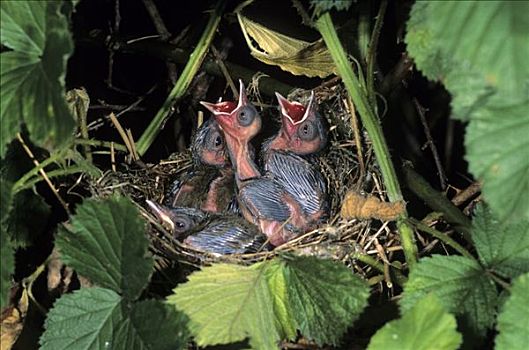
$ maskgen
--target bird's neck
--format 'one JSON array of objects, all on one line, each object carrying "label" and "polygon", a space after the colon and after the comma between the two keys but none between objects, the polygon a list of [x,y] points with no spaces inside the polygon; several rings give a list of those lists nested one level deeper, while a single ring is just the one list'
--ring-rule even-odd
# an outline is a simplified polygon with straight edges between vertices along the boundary
[{"label": "bird's neck", "polygon": [[249,145],[247,141],[242,141],[235,138],[230,135],[226,135],[226,142],[232,164],[235,170],[237,181],[243,181],[252,178],[260,177],[261,175],[251,156],[251,153],[249,149]]}]

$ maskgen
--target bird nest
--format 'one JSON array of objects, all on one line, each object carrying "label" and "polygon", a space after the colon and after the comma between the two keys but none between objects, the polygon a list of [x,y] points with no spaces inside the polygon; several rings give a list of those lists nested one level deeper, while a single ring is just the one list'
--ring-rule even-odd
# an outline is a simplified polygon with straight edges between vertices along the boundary
[{"label": "bird nest", "polygon": [[[336,84],[332,86],[320,86],[315,91],[321,112],[329,121],[329,146],[319,158],[319,168],[328,184],[330,203],[330,219],[314,230],[306,233],[272,250],[248,254],[226,255],[218,255],[196,250],[173,238],[171,234],[164,229],[146,207],[144,200],[148,199],[162,203],[173,181],[192,167],[191,152],[174,153],[169,159],[163,160],[156,164],[125,166],[124,171],[108,171],[89,185],[92,194],[97,197],[104,197],[117,192],[129,197],[136,203],[150,224],[149,233],[152,251],[158,259],[159,266],[163,267],[172,262],[177,261],[199,266],[219,261],[246,264],[261,261],[286,252],[322,257],[341,261],[366,277],[372,276],[371,267],[358,264],[358,256],[368,256],[386,263],[394,253],[401,250],[398,237],[388,221],[373,220],[343,219],[340,214],[342,203],[347,192],[352,190],[356,192],[384,199],[385,195],[378,168],[373,156],[372,147],[368,137],[359,129],[354,109],[342,84]],[[301,100],[307,95],[307,91],[295,91],[288,97]]]}]

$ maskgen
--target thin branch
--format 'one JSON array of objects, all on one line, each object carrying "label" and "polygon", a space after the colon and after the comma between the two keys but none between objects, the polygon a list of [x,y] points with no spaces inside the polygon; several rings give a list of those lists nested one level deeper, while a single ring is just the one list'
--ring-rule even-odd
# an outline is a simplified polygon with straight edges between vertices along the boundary
[{"label": "thin branch", "polygon": [[384,18],[388,3],[387,0],[383,0],[380,5],[379,11],[376,19],[374,28],[372,33],[367,55],[367,87],[368,97],[370,102],[372,106],[376,106],[376,97],[374,85],[374,79],[375,81],[374,72],[374,68],[376,64],[376,53],[379,39]]},{"label": "thin branch", "polygon": [[481,189],[481,183],[479,182],[475,182],[471,184],[467,187],[467,188],[461,191],[455,196],[451,200],[454,205],[458,206],[464,203],[476,195],[480,193]]},{"label": "thin branch", "polygon": [[425,115],[425,110],[420,104],[416,98],[413,98],[413,102],[415,106],[421,121],[427,140],[427,144],[431,150],[437,168],[437,172],[439,177],[441,189],[444,190],[446,189],[446,183],[447,179],[443,169],[441,161],[435,144],[431,135]]},{"label": "thin branch", "polygon": [[420,198],[431,208],[436,211],[442,212],[445,220],[454,226],[456,230],[460,232],[467,241],[471,242],[470,232],[471,230],[471,220],[463,214],[452,202],[446,198],[444,194],[437,191],[421,176],[416,172],[412,168],[408,163],[403,165],[404,180],[411,191]]},{"label": "thin branch", "polygon": [[60,203],[68,214],[70,216],[70,211],[67,204],[60,195],[58,191],[55,187],[46,173],[43,168],[40,167],[40,163],[36,158],[23,139],[21,134],[17,132],[17,137],[23,148],[36,167],[39,167],[39,172],[50,188]]},{"label": "thin branch", "polygon": [[449,236],[429,226],[424,223],[413,218],[410,218],[409,221],[419,230],[429,234],[436,238],[445,243],[464,256],[471,259],[475,259],[470,253],[470,252],[463,247]]}]

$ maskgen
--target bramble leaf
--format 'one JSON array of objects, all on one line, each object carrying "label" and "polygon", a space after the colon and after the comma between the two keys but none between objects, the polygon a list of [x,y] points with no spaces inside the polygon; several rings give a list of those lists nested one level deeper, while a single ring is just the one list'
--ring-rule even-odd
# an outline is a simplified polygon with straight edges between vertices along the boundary
[{"label": "bramble leaf", "polygon": [[510,296],[505,303],[502,311],[498,317],[498,322],[497,327],[499,334],[495,340],[497,350],[509,350],[526,349],[529,342],[529,316],[529,272],[518,277],[513,283]]},{"label": "bramble leaf", "polygon": [[13,51],[0,53],[0,98],[2,102],[0,109],[0,157],[4,156],[7,144],[13,139],[20,130],[21,122],[25,123],[31,135],[31,139],[39,144],[49,147],[61,145],[71,138],[75,124],[67,108],[64,96],[64,78],[67,59],[73,51],[73,47],[67,19],[61,12],[62,2],[56,1],[28,2],[22,1],[2,1],[0,6],[1,16],[1,44]]},{"label": "bramble leaf", "polygon": [[10,288],[11,276],[14,272],[14,251],[10,241],[7,235],[5,220],[11,205],[12,193],[12,182],[0,176],[0,262],[1,260],[0,269],[0,309],[3,309],[7,305],[8,299],[8,295]]},{"label": "bramble leaf", "polygon": [[365,283],[344,266],[334,262],[310,257],[287,256],[247,267],[225,264],[215,264],[191,275],[188,282],[174,289],[175,294],[168,298],[168,302],[185,312],[191,319],[191,330],[200,346],[230,343],[244,340],[247,336],[253,348],[277,348],[280,339],[291,338],[295,335],[294,329],[299,329],[302,334],[320,344],[327,343],[336,343],[361,312],[367,301],[369,290]]},{"label": "bramble leaf", "polygon": [[507,277],[513,278],[523,273],[529,272],[529,222],[525,221],[519,221],[513,224],[502,224],[494,218],[487,206],[479,206],[476,211],[473,221],[472,239],[476,247],[481,263],[488,268],[493,270]]},{"label": "bramble leaf", "polygon": [[457,118],[470,121],[465,139],[466,157],[473,175],[484,180],[483,193],[492,209],[501,221],[508,221],[513,218],[529,219],[529,203],[526,199],[529,195],[529,142],[527,136],[529,132],[529,69],[525,59],[529,56],[529,18],[524,14],[529,12],[529,3],[509,1],[482,2],[444,1],[440,2],[415,2],[407,26],[408,30],[406,38],[407,47],[417,66],[430,80],[441,80],[451,94],[453,115]]},{"label": "bramble leaf", "polygon": [[419,301],[399,319],[389,322],[376,332],[369,342],[368,350],[398,349],[403,350],[409,349],[410,350],[432,349],[445,350],[458,349],[462,341],[462,335],[456,331],[457,326],[455,317],[444,310],[437,297],[430,294]]},{"label": "bramble leaf", "polygon": [[460,317],[476,335],[483,335],[493,325],[495,317],[495,310],[498,304],[498,297],[495,285],[477,261],[462,256],[445,256],[435,255],[427,258],[422,258],[410,274],[409,279],[404,288],[403,296],[400,303],[401,310],[405,314],[420,300],[430,293],[434,294],[448,311]]},{"label": "bramble leaf", "polygon": [[48,314],[45,325],[45,331],[40,339],[41,349],[65,350],[98,349],[183,349],[188,337],[185,324],[186,319],[184,315],[178,313],[170,307],[158,301],[150,300],[133,304],[131,309],[121,297],[112,290],[100,288],[84,288],[71,294],[62,296],[55,304]]},{"label": "bramble leaf", "polygon": [[442,81],[453,96],[452,106],[455,116],[466,119],[489,98],[501,103],[527,101],[529,70],[526,59],[529,55],[529,45],[526,39],[529,34],[529,19],[525,14],[529,12],[529,4],[525,2],[474,2],[445,1],[441,2],[418,2],[414,4],[407,26],[406,42],[408,50],[418,67],[429,79]]},{"label": "bramble leaf", "polygon": [[288,303],[298,328],[305,337],[316,341],[317,345],[330,344],[337,344],[347,329],[358,317],[366,305],[370,293],[366,283],[344,266],[331,260],[325,260],[314,257],[295,257],[285,256],[282,261],[287,289]]},{"label": "bramble leaf", "polygon": [[482,110],[481,117],[472,120],[468,126],[465,140],[465,144],[467,152],[466,157],[469,163],[470,170],[475,176],[483,179],[483,191],[488,202],[497,217],[504,222],[520,219],[529,221],[529,161],[529,101],[515,105],[492,107]]},{"label": "bramble leaf", "polygon": [[174,294],[168,297],[168,302],[184,312],[190,319],[190,329],[198,345],[202,346],[228,343],[241,341],[249,337],[251,346],[255,348],[264,349],[276,348],[281,336],[276,327],[272,298],[265,276],[265,262],[248,267],[228,264],[214,264],[190,275],[188,282],[174,289]]},{"label": "bramble leaf", "polygon": [[126,198],[117,196],[103,201],[87,200],[77,208],[77,214],[72,217],[70,227],[61,229],[57,238],[56,242],[64,262],[75,269],[79,273],[101,286],[109,288],[123,295],[126,299],[135,300],[147,284],[153,268],[153,259],[149,256],[148,249],[149,242],[145,234],[146,223],[134,205]]}]

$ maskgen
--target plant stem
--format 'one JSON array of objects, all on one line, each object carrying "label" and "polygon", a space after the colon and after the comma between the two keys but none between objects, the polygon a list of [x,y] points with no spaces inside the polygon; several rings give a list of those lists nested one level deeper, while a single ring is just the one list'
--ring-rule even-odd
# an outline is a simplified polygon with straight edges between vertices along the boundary
[{"label": "plant stem", "polygon": [[196,47],[191,54],[187,63],[170,93],[168,97],[156,115],[138,141],[136,146],[138,154],[143,156],[153,142],[159,132],[161,127],[177,100],[183,96],[201,65],[204,58],[211,43],[217,28],[220,22],[221,16],[225,6],[225,0],[219,0],[216,6]]},{"label": "plant stem", "polygon": [[419,197],[431,208],[436,211],[442,212],[446,221],[453,225],[456,230],[461,233],[466,240],[471,244],[470,230],[471,232],[471,221],[451,202],[446,198],[444,194],[435,190],[428,182],[412,169],[410,165],[404,164],[403,169],[404,179],[408,187],[413,193]]},{"label": "plant stem", "polygon": [[[77,173],[81,173],[86,171],[86,168],[81,166],[71,166],[64,169],[58,169],[50,171],[46,173],[48,178],[52,178],[61,176],[65,176]],[[24,183],[17,188],[17,192],[22,190],[29,189],[34,185],[44,180],[42,177],[37,177],[29,180]]]},{"label": "plant stem", "polygon": [[387,0],[383,0],[380,5],[379,11],[376,20],[375,24],[369,45],[367,56],[367,89],[369,100],[372,106],[376,107],[376,101],[374,85],[375,78],[374,73],[374,69],[376,61],[376,55],[380,33],[385,15],[388,2]]},{"label": "plant stem", "polygon": [[[372,141],[374,150],[384,181],[388,196],[391,202],[401,201],[403,197],[401,191],[393,165],[391,161],[389,151],[378,120],[374,111],[374,106],[371,106],[368,100],[366,92],[361,89],[362,85],[353,70],[337,34],[329,13],[325,13],[318,18],[316,22],[316,26],[323,38],[337,67],[337,70],[343,81],[360,115],[362,122],[368,133]],[[412,228],[405,221],[407,214],[403,214],[398,218],[397,225],[401,240],[407,263],[410,268],[415,264],[417,257],[417,248],[414,241]]]},{"label": "plant stem", "polygon": [[449,236],[427,225],[420,221],[413,218],[407,220],[418,229],[431,235],[445,243],[464,256],[471,259],[475,259],[470,253],[470,252],[463,247]]},{"label": "plant stem", "polygon": [[[356,253],[352,255],[352,259],[353,258],[366,264],[374,268],[380,272],[384,274],[384,265],[369,255]],[[394,275],[396,281],[399,286],[403,286],[407,279],[399,270],[393,267],[391,270]]]}]

